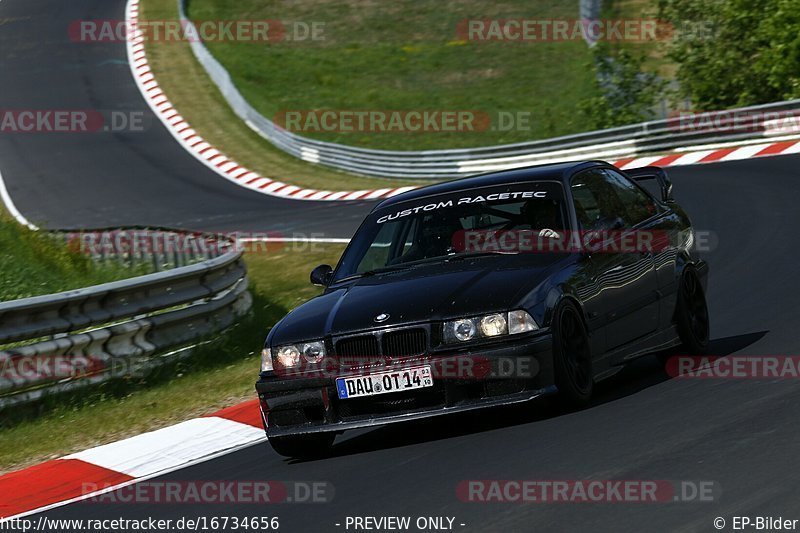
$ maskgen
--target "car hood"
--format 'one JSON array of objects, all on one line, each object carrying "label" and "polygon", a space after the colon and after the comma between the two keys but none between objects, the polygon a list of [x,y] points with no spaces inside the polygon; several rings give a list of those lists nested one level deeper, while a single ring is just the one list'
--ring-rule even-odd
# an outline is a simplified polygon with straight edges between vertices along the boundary
[{"label": "car hood", "polygon": [[[311,300],[290,312],[271,332],[270,341],[272,345],[322,338],[327,335],[334,335],[421,322],[441,320],[516,308],[525,296],[547,279],[557,263],[564,260],[564,255],[542,254],[522,254],[510,256],[492,256],[442,263],[420,265],[404,270],[392,271],[357,279]],[[376,317],[383,314],[390,315],[385,321],[377,322]]]}]

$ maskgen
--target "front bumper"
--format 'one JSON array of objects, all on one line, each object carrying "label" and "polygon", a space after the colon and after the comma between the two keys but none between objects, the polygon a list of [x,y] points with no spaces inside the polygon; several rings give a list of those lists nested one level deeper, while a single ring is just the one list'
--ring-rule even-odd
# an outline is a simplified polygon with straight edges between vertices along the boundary
[{"label": "front bumper", "polygon": [[[528,401],[555,391],[552,355],[552,339],[550,333],[539,333],[517,339],[505,339],[502,344],[438,354],[426,358],[422,364],[442,365],[446,368],[457,368],[460,361],[468,360],[473,368],[479,367],[483,371],[467,373],[434,373],[434,387],[359,398],[339,399],[334,380],[340,376],[310,377],[262,377],[256,385],[267,436],[272,437],[346,430],[387,424]],[[387,369],[373,368],[372,372],[381,372]]]}]

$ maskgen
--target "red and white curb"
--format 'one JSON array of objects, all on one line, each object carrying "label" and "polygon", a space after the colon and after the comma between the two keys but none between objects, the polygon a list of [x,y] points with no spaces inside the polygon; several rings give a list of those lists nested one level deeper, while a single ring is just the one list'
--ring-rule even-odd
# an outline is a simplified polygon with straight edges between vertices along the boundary
[{"label": "red and white curb", "polygon": [[[235,162],[216,149],[195,131],[172,105],[157,83],[147,60],[143,33],[139,30],[135,30],[132,38],[127,40],[128,60],[136,83],[148,104],[167,129],[184,148],[204,164],[221,176],[244,187],[270,195],[301,200],[367,200],[387,198],[415,188],[416,187],[384,188],[375,190],[341,191],[334,192],[298,187],[262,176]],[[139,0],[129,0],[126,9],[127,26],[134,29],[137,25],[139,18]]]},{"label": "red and white curb", "polygon": [[[116,489],[223,455],[266,440],[257,399],[253,400],[205,416],[101,446],[0,476],[0,522],[90,498]],[[103,489],[87,493],[87,487]]]},{"label": "red and white curb", "polygon": [[768,156],[796,154],[800,152],[800,140],[795,139],[767,142],[755,142],[730,146],[722,146],[711,149],[687,151],[665,155],[645,156],[618,160],[612,163],[620,169],[644,167],[650,165],[663,167],[699,164],[740,160]]},{"label": "red and white curb", "polygon": [[[387,198],[415,188],[408,187],[336,192],[305,188],[267,178],[237,163],[215,148],[194,130],[173,106],[158,84],[148,63],[144,42],[145,38],[141,31],[134,31],[134,37],[127,42],[128,60],[136,83],[149,106],[179,143],[201,162],[221,176],[243,187],[269,195],[293,199],[329,201],[344,200],[369,200]],[[766,156],[800,153],[800,139],[787,137],[766,142],[762,139],[730,145],[720,145],[710,149],[687,148],[663,155],[624,158],[610,162],[620,168],[633,168],[650,165],[665,166],[678,166],[744,159]],[[126,19],[129,27],[135,28],[139,20],[139,0],[129,0],[126,9]],[[559,160],[571,160],[568,155]]]}]

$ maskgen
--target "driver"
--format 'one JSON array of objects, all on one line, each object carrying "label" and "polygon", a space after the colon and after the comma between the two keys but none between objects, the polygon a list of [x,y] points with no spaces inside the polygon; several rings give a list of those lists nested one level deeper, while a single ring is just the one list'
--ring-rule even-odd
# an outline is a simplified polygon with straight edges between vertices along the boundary
[{"label": "driver", "polygon": [[552,200],[537,200],[530,200],[523,205],[520,212],[522,216],[523,223],[523,227],[527,226],[526,229],[539,230],[539,236],[548,237],[559,237],[555,229],[561,227],[560,218],[560,210],[557,202]]},{"label": "driver", "polygon": [[407,262],[436,257],[445,256],[455,251],[452,241],[455,234],[463,228],[458,219],[443,213],[436,213],[423,217],[420,229],[417,233],[414,243],[404,255],[398,258],[393,262]]}]

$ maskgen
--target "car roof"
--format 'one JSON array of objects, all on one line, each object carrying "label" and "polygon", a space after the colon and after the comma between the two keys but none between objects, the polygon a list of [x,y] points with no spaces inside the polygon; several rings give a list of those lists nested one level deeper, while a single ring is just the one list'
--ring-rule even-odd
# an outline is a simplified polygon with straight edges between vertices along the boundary
[{"label": "car roof", "polygon": [[576,172],[595,167],[610,167],[610,163],[593,160],[539,165],[487,173],[447,181],[419,188],[388,198],[376,206],[375,210],[410,200],[493,185],[499,185],[530,181],[545,180],[567,182]]}]

